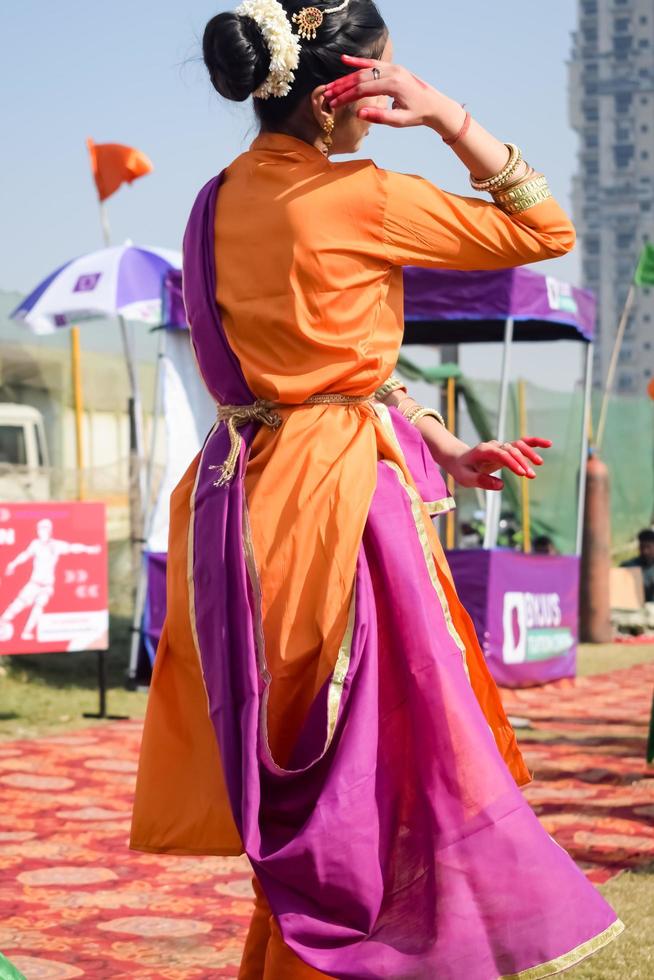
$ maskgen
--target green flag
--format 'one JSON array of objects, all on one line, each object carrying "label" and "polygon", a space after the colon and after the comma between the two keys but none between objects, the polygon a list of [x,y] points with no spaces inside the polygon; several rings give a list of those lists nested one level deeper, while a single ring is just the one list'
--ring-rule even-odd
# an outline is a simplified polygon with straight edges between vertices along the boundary
[{"label": "green flag", "polygon": [[640,257],[637,269],[634,278],[634,284],[641,286],[654,286],[654,245],[648,242],[644,247]]},{"label": "green flag", "polygon": [[0,953],[0,980],[26,980],[23,974],[19,971]]}]

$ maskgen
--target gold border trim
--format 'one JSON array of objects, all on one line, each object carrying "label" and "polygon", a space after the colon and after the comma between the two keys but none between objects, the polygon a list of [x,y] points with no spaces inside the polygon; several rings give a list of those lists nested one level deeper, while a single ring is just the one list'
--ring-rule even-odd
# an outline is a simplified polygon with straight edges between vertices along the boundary
[{"label": "gold border trim", "polygon": [[193,642],[201,673],[207,706],[207,712],[210,716],[210,706],[209,695],[203,668],[196,617],[195,587],[194,574],[194,541],[196,510],[196,498],[203,467],[204,459],[209,443],[219,426],[219,422],[216,422],[211,430],[201,451],[196,475],[189,502],[189,525],[187,547],[187,587],[189,602],[189,617]]},{"label": "gold border trim", "polygon": [[353,587],[348,616],[348,621],[344,638],[341,645],[328,690],[328,710],[327,735],[325,751],[330,747],[336,728],[340,706],[343,694],[344,684],[349,671],[353,638],[355,625],[356,599],[356,578]]},{"label": "gold border trim", "polygon": [[[403,450],[396,433],[388,406],[383,403],[373,403],[373,408],[381,423],[399,458],[407,465]],[[440,500],[428,502],[422,501],[427,511],[430,516],[437,516],[451,511],[456,509],[456,503],[453,497],[449,496]]]},{"label": "gold border trim", "polygon": [[441,514],[450,512],[456,509],[456,503],[453,497],[447,497],[437,501],[429,502],[424,502],[425,507],[430,516],[437,516]]},{"label": "gold border trim", "polygon": [[269,762],[278,772],[283,773],[284,769],[276,763],[270,746],[268,724],[268,708],[270,687],[272,682],[272,676],[268,668],[265,656],[265,646],[262,615],[262,595],[253,542],[246,495],[243,487],[242,514],[242,543],[246,568],[252,591],[255,608],[253,612],[255,641],[257,657],[257,668],[264,685],[259,712],[259,721]]},{"label": "gold border trim", "polygon": [[615,939],[624,931],[625,927],[621,920],[617,919],[610,927],[590,940],[561,956],[547,962],[518,973],[500,977],[499,980],[540,980],[568,969],[578,964],[583,960],[601,949]]},{"label": "gold border trim", "polygon": [[435,560],[427,532],[424,516],[424,504],[416,489],[409,484],[399,464],[387,459],[381,461],[395,473],[401,486],[409,498],[412,514],[431,582],[442,609],[448,633],[460,651],[466,676],[470,679],[465,645],[458,633],[454,624],[448,602],[439,579]]},{"label": "gold border trim", "polygon": [[383,403],[377,402],[373,402],[373,408],[381,423],[386,433],[393,445],[400,459],[405,460],[403,451],[395,430],[389,408]]}]

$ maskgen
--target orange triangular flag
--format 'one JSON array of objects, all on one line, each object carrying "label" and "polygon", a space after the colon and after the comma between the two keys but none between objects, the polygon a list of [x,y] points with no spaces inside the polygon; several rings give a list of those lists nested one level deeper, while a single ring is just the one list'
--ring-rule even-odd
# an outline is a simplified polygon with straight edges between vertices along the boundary
[{"label": "orange triangular flag", "polygon": [[118,144],[95,144],[93,140],[89,138],[87,142],[94,177],[100,201],[104,201],[119,189],[124,182],[131,183],[136,179],[150,173],[153,169],[153,165],[147,156],[135,148]]}]

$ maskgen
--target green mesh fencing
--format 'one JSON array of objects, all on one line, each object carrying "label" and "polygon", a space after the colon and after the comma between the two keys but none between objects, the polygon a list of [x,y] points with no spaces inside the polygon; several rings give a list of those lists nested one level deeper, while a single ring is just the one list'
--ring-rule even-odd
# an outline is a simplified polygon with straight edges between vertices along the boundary
[{"label": "green mesh fencing", "polygon": [[[532,535],[547,534],[562,554],[575,552],[583,403],[583,395],[580,391],[568,393],[548,390],[526,382],[525,394],[528,434],[551,438],[555,446],[546,452],[547,464],[529,485]],[[654,511],[654,403],[648,399],[615,396],[611,401],[601,457],[609,468],[611,481],[612,547],[614,555],[623,555],[633,543],[639,530],[650,525]],[[457,389],[481,441],[496,437],[500,383],[458,378]],[[520,436],[518,383],[512,383],[509,391],[506,438],[512,440]],[[503,499],[504,509],[509,509],[522,520],[522,502],[519,481],[508,474]],[[593,418],[598,418],[601,394],[594,397]]]},{"label": "green mesh fencing", "polygon": [[[545,453],[547,464],[538,474],[538,478],[529,484],[532,533],[549,535],[561,553],[573,553],[575,549],[583,398],[582,392],[569,393],[550,391],[526,382],[525,393],[528,433],[553,439],[553,448]],[[615,554],[625,551],[634,540],[639,530],[650,525],[654,511],[654,405],[650,400],[615,396],[611,401],[601,457],[609,468],[611,484],[612,548]],[[465,381],[459,384],[473,422],[483,439],[492,438],[497,429],[497,408],[499,400],[499,384],[490,382]],[[518,383],[510,385],[506,436],[510,441],[520,436],[518,394]],[[510,475],[506,479],[505,501],[521,520],[522,502],[519,481]],[[593,418],[598,417],[601,394],[593,398]]]}]

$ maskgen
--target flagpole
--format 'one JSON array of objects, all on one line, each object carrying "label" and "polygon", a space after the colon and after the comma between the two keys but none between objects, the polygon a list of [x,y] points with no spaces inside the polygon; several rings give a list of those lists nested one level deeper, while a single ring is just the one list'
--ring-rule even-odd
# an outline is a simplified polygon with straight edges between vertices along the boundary
[{"label": "flagpole", "polygon": [[100,217],[103,237],[103,240],[105,247],[111,247],[111,242],[110,226],[109,224],[107,208],[103,201],[99,200]]},{"label": "flagpole", "polygon": [[609,366],[596,435],[596,448],[599,453],[601,449],[606,427],[610,399],[613,389],[614,382],[627,325],[634,305],[636,294],[636,284],[632,281],[626,300],[620,321],[612,354]]}]

